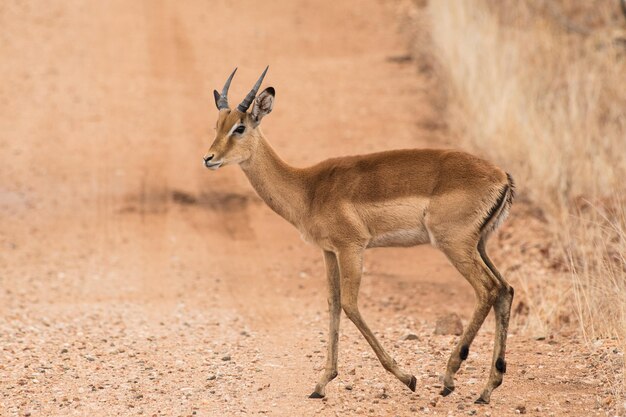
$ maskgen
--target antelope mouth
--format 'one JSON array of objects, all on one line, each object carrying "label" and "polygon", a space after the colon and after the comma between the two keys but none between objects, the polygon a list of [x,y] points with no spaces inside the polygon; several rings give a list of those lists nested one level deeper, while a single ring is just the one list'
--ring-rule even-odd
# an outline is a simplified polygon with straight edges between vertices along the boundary
[{"label": "antelope mouth", "polygon": [[206,161],[205,164],[206,168],[213,170],[217,170],[219,168],[223,165],[223,160],[221,161],[214,161],[216,162]]}]

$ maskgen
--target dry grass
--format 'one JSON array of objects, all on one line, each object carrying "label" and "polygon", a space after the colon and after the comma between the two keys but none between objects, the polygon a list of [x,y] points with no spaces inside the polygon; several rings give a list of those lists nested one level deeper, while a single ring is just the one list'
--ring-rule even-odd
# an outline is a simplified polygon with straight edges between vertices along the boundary
[{"label": "dry grass", "polygon": [[565,267],[551,279],[533,276],[532,271],[521,272],[531,311],[539,326],[555,330],[557,313],[568,311],[576,318],[585,337],[626,337],[626,155],[626,23],[616,1],[576,2],[564,0],[554,2],[540,1],[437,0],[428,3],[429,29],[446,92],[447,121],[451,131],[463,143],[502,165],[516,178],[521,194],[541,209],[556,243],[556,253]]}]

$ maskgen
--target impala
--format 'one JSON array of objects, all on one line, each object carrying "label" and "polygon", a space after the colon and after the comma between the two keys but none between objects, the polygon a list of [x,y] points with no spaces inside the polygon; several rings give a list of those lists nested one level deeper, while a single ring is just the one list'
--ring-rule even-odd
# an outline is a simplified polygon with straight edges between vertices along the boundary
[{"label": "impala", "polygon": [[284,162],[269,145],[259,126],[263,118],[272,111],[276,92],[271,86],[256,96],[268,68],[266,68],[252,89],[235,110],[229,108],[227,93],[236,70],[229,76],[221,92],[214,91],[218,115],[215,139],[204,159],[204,165],[211,170],[238,163],[258,194],[271,209],[295,226],[307,241],[316,245],[323,251],[327,276],[330,325],[325,369],[310,398],[324,398],[326,384],[337,376],[338,332],[342,309],[371,346],[383,366],[414,392],[417,378],[403,370],[383,348],[360,314],[358,303],[364,249],[373,247],[410,246],[429,243],[443,252],[475,290],[476,304],[470,321],[448,360],[441,395],[448,396],[454,389],[454,377],[461,364],[468,356],[470,344],[493,306],[496,320],[495,343],[488,382],[476,403],[488,403],[493,390],[501,384],[506,371],[505,350],[510,312],[514,291],[497,270],[485,251],[486,240],[506,217],[513,200],[514,188],[511,176],[488,162],[461,151],[426,149],[395,150],[365,155],[333,158],[307,168],[295,168]]}]

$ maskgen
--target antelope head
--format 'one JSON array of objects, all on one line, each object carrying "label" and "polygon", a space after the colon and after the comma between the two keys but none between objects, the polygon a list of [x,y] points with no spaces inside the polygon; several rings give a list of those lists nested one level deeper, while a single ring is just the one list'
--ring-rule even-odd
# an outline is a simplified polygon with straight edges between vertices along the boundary
[{"label": "antelope head", "polygon": [[[259,89],[269,67],[267,67],[251,90],[240,104],[233,111],[228,105],[228,90],[237,68],[234,70],[228,78],[221,93],[214,89],[215,104],[219,112],[216,127],[216,136],[209,150],[203,159],[206,167],[213,170],[229,164],[239,164],[250,158],[261,136],[259,133],[258,128],[263,117],[272,111],[275,92],[274,87],[268,87],[256,96]],[[252,103],[252,111],[247,111]]]}]

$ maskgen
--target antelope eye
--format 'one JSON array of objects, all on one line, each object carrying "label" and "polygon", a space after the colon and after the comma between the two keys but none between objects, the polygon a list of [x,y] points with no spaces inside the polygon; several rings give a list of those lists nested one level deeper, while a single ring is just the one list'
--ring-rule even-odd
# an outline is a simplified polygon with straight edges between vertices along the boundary
[{"label": "antelope eye", "polygon": [[239,125],[234,131],[234,133],[240,134],[240,135],[244,133],[245,131],[245,126],[243,125]]}]

